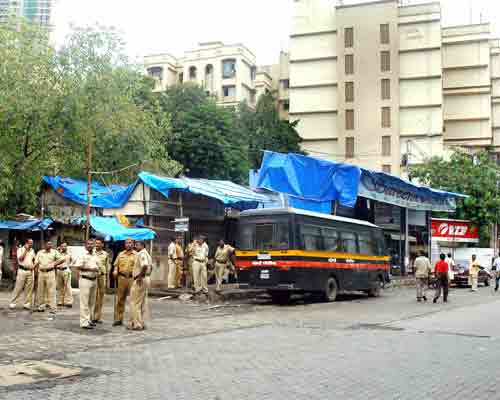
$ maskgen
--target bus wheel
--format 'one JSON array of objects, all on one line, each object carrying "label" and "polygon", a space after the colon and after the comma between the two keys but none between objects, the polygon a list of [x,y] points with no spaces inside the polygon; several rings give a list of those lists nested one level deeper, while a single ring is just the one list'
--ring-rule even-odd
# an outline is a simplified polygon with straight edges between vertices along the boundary
[{"label": "bus wheel", "polygon": [[284,305],[290,303],[291,293],[286,291],[275,291],[269,292],[269,293],[272,299],[272,302],[277,304]]},{"label": "bus wheel", "polygon": [[338,293],[338,285],[336,279],[332,277],[330,277],[327,282],[324,294],[324,297],[327,302],[331,302],[335,301]]},{"label": "bus wheel", "polygon": [[367,293],[369,297],[380,297],[381,293],[381,291],[384,287],[385,285],[383,280],[384,279],[379,277],[376,283],[376,286],[368,291]]}]

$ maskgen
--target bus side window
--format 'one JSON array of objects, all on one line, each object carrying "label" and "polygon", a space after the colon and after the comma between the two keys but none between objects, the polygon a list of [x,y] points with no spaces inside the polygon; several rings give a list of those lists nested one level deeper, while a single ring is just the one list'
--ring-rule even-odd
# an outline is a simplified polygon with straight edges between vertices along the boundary
[{"label": "bus side window", "polygon": [[373,255],[375,252],[375,247],[373,239],[371,232],[360,232],[359,234],[358,232],[359,253],[362,254]]},{"label": "bus side window", "polygon": [[356,234],[351,232],[347,232],[343,231],[342,233],[341,231],[341,238],[342,248],[343,252],[348,253],[358,253]]},{"label": "bus side window", "polygon": [[285,250],[289,249],[289,243],[290,235],[289,224],[282,223],[278,223],[276,226],[276,247],[281,250]]},{"label": "bus side window", "polygon": [[322,244],[321,229],[318,227],[310,225],[301,225],[300,228],[301,238],[303,249],[312,251],[317,250],[322,250]]},{"label": "bus side window", "polygon": [[338,232],[334,229],[327,228],[323,228],[322,231],[324,247],[324,250],[327,251],[335,252],[340,250],[340,240]]}]

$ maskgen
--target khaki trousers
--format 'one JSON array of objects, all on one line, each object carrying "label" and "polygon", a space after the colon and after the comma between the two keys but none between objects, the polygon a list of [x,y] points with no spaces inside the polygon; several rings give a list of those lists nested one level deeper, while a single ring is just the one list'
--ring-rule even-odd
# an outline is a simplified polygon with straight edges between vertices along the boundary
[{"label": "khaki trousers", "polygon": [[175,260],[176,274],[176,283],[177,287],[181,287],[182,286],[182,282],[183,264],[183,260],[179,259],[180,260]]},{"label": "khaki trousers", "polygon": [[416,280],[416,295],[418,300],[423,299],[421,298],[426,297],[426,291],[428,287],[428,278],[417,277]]},{"label": "khaki trousers", "polygon": [[79,284],[80,294],[79,292],[80,304],[80,327],[85,327],[89,326],[90,322],[94,320],[93,314],[95,305],[96,293],[96,280],[91,280],[80,277]]},{"label": "khaki trousers", "polygon": [[11,304],[16,304],[16,303],[24,292],[25,296],[24,306],[31,308],[32,298],[33,294],[34,276],[33,271],[26,271],[19,268],[18,267],[16,281],[11,300]]},{"label": "khaki trousers", "polygon": [[192,266],[193,270],[194,288],[195,293],[203,292],[208,294],[207,273],[207,262],[201,262],[194,260]]},{"label": "khaki trousers", "polygon": [[53,271],[47,272],[39,271],[38,277],[37,300],[37,305],[40,310],[43,304],[48,304],[50,313],[55,313],[57,309],[56,308],[56,275],[54,269]]},{"label": "khaki trousers", "polygon": [[118,275],[118,283],[115,298],[114,318],[114,322],[123,322],[124,315],[126,302],[128,296],[133,282],[133,278],[128,278]]},{"label": "khaki trousers", "polygon": [[472,291],[477,291],[478,289],[478,275],[470,275],[469,280],[470,280],[471,288]]},{"label": "khaki trousers", "polygon": [[168,289],[173,289],[177,287],[177,279],[176,281],[177,275],[177,271],[176,264],[174,260],[169,259],[168,262]]},{"label": "khaki trousers", "polygon": [[191,258],[189,258],[187,264],[187,272],[188,276],[187,281],[187,285],[185,285],[189,288],[190,286],[191,288],[194,287],[193,268],[192,269],[193,259]]},{"label": "khaki trousers", "polygon": [[141,330],[145,328],[145,324],[144,322],[147,309],[147,296],[150,283],[150,278],[147,277],[139,280],[134,280],[131,287],[129,300],[130,318],[128,326],[129,329],[137,330]]},{"label": "khaki trousers", "polygon": [[71,284],[71,272],[68,270],[58,270],[56,273],[56,277],[57,303],[59,305],[73,305],[73,300]]},{"label": "khaki trousers", "polygon": [[107,283],[106,276],[105,274],[100,274],[96,280],[96,298],[94,312],[94,316],[95,320],[100,321],[102,320],[102,312]]},{"label": "khaki trousers", "polygon": [[227,267],[227,263],[223,263],[215,262],[215,267],[216,287],[216,291],[220,291],[222,287],[222,281],[226,272]]}]

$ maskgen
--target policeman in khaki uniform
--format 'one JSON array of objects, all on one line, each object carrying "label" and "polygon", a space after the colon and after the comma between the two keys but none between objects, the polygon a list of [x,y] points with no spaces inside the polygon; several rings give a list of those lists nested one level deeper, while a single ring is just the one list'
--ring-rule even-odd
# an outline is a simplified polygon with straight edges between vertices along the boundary
[{"label": "policeman in khaki uniform", "polygon": [[175,265],[176,269],[176,283],[177,287],[181,288],[181,283],[183,270],[184,256],[184,252],[182,246],[182,237],[178,236],[175,241],[176,251]]},{"label": "policeman in khaki uniform", "polygon": [[33,292],[34,278],[34,263],[36,255],[32,247],[33,243],[33,239],[28,239],[24,245],[17,250],[17,259],[18,265],[16,281],[9,307],[13,310],[16,306],[16,303],[24,292],[25,295],[24,308],[29,310],[31,309]]},{"label": "policeman in khaki uniform", "polygon": [[67,243],[62,243],[59,248],[59,252],[60,256],[63,261],[56,269],[56,279],[57,301],[57,305],[60,306],[72,307],[73,303],[73,300],[71,284],[71,271],[70,267],[74,261],[70,252],[67,247]]},{"label": "policeman in khaki uniform", "polygon": [[35,260],[35,266],[39,272],[38,276],[37,305],[38,311],[43,312],[44,310],[42,303],[46,301],[48,305],[50,314],[53,316],[56,312],[56,268],[64,262],[64,260],[56,250],[52,248],[52,242],[48,240],[45,244],[45,248],[37,253]]},{"label": "policeman in khaki uniform", "polygon": [[167,249],[168,261],[168,289],[175,289],[177,284],[177,269],[176,264],[177,252],[177,248],[176,241],[172,238],[170,243]]},{"label": "policeman in khaki uniform", "polygon": [[194,245],[195,241],[191,241],[193,242],[189,243],[186,249],[187,261],[187,266],[188,282],[187,286],[191,288],[195,287],[194,286],[193,269],[192,270],[193,260],[193,253]]},{"label": "policeman in khaki uniform", "polygon": [[209,251],[208,245],[207,245],[202,237],[199,237],[195,242],[193,246],[192,252],[193,256],[193,266],[194,290],[195,294],[199,294],[201,292],[208,294],[207,273],[207,266]]},{"label": "policeman in khaki uniform", "polygon": [[130,320],[127,329],[134,330],[145,330],[145,315],[147,311],[147,302],[148,290],[150,286],[150,277],[152,270],[152,259],[151,257],[145,248],[145,243],[139,240],[136,244],[137,256],[133,271],[133,282],[130,291],[129,303],[130,315]]},{"label": "policeman in khaki uniform", "polygon": [[96,238],[95,245],[95,250],[94,252],[98,260],[98,264],[100,269],[99,275],[97,278],[97,289],[95,306],[94,313],[94,323],[102,323],[102,312],[104,301],[105,294],[107,286],[107,279],[111,260],[108,253],[104,249],[104,244],[102,240]]},{"label": "policeman in khaki uniform", "polygon": [[118,326],[123,324],[123,320],[126,301],[130,291],[133,281],[133,270],[136,262],[137,254],[134,250],[134,241],[130,238],[125,240],[125,251],[120,252],[114,263],[113,275],[118,282],[115,298],[114,321],[113,326]]},{"label": "policeman in khaki uniform", "polygon": [[228,265],[230,261],[230,256],[234,253],[235,249],[225,243],[223,239],[221,239],[215,253],[215,266],[216,288],[216,292],[220,293],[221,289],[222,281],[227,269],[228,269]]},{"label": "policeman in khaki uniform", "polygon": [[85,246],[85,254],[77,261],[76,266],[80,272],[79,280],[80,296],[80,327],[84,329],[94,329],[95,325],[92,321],[95,319],[93,315],[95,306],[96,293],[97,285],[96,281],[100,270],[98,258],[94,253],[94,240],[87,240]]}]

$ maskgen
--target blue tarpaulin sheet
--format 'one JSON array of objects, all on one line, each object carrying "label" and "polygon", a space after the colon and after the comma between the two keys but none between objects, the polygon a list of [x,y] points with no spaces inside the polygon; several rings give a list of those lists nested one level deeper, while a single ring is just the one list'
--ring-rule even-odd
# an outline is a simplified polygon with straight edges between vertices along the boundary
[{"label": "blue tarpaulin sheet", "polygon": [[49,218],[43,220],[39,219],[23,221],[0,221],[0,229],[9,230],[32,231],[36,231],[47,230],[53,222],[53,220]]},{"label": "blue tarpaulin sheet", "polygon": [[296,154],[284,154],[266,151],[261,166],[257,187],[288,194],[300,200],[306,201],[305,205],[310,209],[317,207],[314,211],[321,209],[329,209],[328,213],[331,213],[331,202],[336,201],[345,206],[354,207],[356,203],[361,172],[359,168],[351,165],[337,163]]},{"label": "blue tarpaulin sheet", "polygon": [[[91,188],[91,206],[99,208],[122,208],[128,200],[136,185],[121,186],[123,185],[111,185],[107,186],[92,181]],[[83,205],[87,205],[87,182],[70,178],[45,176],[42,181],[53,188],[53,190],[63,197],[78,204]]]},{"label": "blue tarpaulin sheet", "polygon": [[259,204],[266,203],[273,201],[270,197],[264,194],[257,193],[248,188],[229,181],[200,179],[163,177],[144,172],[139,173],[139,180],[151,188],[161,193],[168,198],[170,190],[175,189],[217,199],[227,206],[241,210],[258,208]]},{"label": "blue tarpaulin sheet", "polygon": [[120,224],[116,217],[104,217],[92,216],[90,219],[91,223],[90,224],[93,229],[100,234],[107,240],[121,241],[130,238],[134,240],[150,240],[154,239],[156,235],[153,230],[145,228],[128,228]]}]

